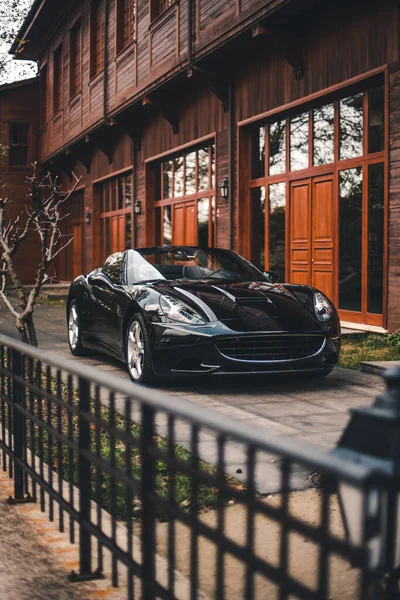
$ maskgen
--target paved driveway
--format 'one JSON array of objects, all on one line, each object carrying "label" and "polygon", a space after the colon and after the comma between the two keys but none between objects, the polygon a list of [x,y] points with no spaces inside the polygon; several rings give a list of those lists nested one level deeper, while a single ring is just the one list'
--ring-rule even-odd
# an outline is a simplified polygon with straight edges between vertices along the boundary
[{"label": "paved driveway", "polygon": [[[216,410],[220,413],[265,428],[266,435],[271,431],[308,441],[327,449],[332,448],[336,443],[348,420],[348,409],[358,406],[369,405],[384,388],[381,377],[338,368],[324,380],[299,381],[295,379],[278,380],[266,378],[233,378],[189,379],[171,382],[163,388],[169,393]],[[38,333],[39,345],[71,359],[66,340],[65,309],[61,307],[41,305],[37,309],[35,315]],[[128,379],[128,375],[122,364],[102,356],[92,356],[76,360]],[[279,483],[275,476],[271,478],[271,472],[260,472],[257,478],[259,490],[266,492],[274,491]],[[2,305],[0,311],[0,332],[13,337],[18,337],[14,324]],[[245,459],[243,452],[231,448],[229,471],[235,475],[238,469],[244,471]],[[214,462],[215,446],[211,439],[205,438],[200,446],[200,453],[203,459]],[[187,446],[188,434],[182,430],[180,440],[178,434],[177,440]]]}]

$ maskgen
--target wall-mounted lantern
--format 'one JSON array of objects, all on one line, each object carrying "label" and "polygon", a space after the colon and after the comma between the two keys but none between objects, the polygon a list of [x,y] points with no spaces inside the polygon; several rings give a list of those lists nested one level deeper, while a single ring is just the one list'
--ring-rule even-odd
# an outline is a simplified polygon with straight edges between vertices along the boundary
[{"label": "wall-mounted lantern", "polygon": [[219,185],[220,191],[222,198],[226,199],[228,198],[229,190],[229,182],[227,177],[226,177],[220,181]]},{"label": "wall-mounted lantern", "polygon": [[91,222],[91,212],[89,211],[88,210],[85,214],[85,222],[88,226]]},{"label": "wall-mounted lantern", "polygon": [[142,209],[141,205],[141,201],[137,199],[134,205],[134,212],[136,215],[140,215],[141,213],[141,209]]}]

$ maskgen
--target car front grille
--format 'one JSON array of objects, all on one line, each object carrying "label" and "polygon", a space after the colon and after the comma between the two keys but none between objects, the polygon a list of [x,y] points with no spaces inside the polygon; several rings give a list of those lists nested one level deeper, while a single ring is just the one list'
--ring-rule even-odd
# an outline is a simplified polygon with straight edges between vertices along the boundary
[{"label": "car front grille", "polygon": [[228,358],[243,361],[249,361],[253,362],[268,361],[274,362],[304,359],[308,358],[318,353],[323,347],[325,343],[325,336],[318,334],[302,335],[286,335],[282,334],[276,335],[271,335],[246,337],[244,336],[222,338],[217,340],[215,344],[220,353]]}]

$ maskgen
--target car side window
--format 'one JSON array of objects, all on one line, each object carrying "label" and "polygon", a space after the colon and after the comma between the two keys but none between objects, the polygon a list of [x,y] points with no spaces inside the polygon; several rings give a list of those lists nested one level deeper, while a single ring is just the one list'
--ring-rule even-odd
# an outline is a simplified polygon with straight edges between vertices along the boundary
[{"label": "car side window", "polygon": [[122,273],[124,258],[124,252],[118,252],[109,256],[106,260],[104,265],[102,269],[102,273],[110,279],[112,283],[118,285],[122,283],[123,271]]}]

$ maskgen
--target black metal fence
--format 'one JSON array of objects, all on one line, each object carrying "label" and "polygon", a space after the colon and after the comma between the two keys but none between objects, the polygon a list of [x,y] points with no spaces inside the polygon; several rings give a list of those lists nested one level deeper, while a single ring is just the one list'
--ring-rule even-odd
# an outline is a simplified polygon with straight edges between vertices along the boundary
[{"label": "black metal fence", "polygon": [[[0,449],[3,467],[14,480],[14,502],[36,501],[62,531],[69,530],[70,541],[80,544],[80,570],[70,576],[77,581],[110,573],[113,586],[126,586],[127,598],[159,599],[211,598],[282,599],[373,598],[378,573],[371,560],[371,545],[377,533],[368,503],[369,491],[387,485],[370,467],[349,463],[310,445],[272,435],[176,397],[171,397],[61,358],[0,336],[0,406],[1,416]],[[359,542],[352,545],[346,537],[335,493],[338,484],[349,487],[360,500],[360,522],[364,524]],[[333,485],[293,493],[303,479],[298,473],[317,472]],[[269,478],[276,493],[263,496],[257,493],[259,477]],[[208,463],[201,460],[207,447]]]}]

